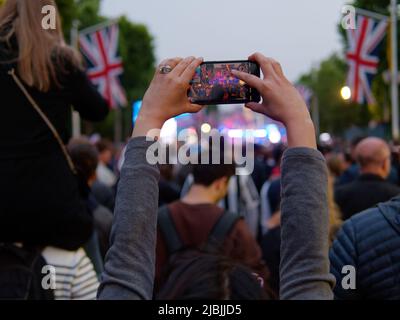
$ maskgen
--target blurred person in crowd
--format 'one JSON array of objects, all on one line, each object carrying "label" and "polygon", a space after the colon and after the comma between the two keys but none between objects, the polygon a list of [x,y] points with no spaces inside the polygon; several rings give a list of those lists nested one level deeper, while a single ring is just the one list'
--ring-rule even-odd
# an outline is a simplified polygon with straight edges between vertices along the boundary
[{"label": "blurred person in crowd", "polygon": [[173,171],[174,167],[170,164],[164,164],[160,166],[160,170],[159,193],[159,206],[161,206],[169,204],[180,199],[180,190],[179,185],[174,182]]},{"label": "blurred person in crowd", "polygon": [[88,207],[93,215],[96,235],[95,236],[95,248],[92,248],[92,254],[89,254],[92,260],[98,260],[93,258],[95,255],[98,247],[100,249],[101,259],[100,265],[102,264],[109,245],[109,237],[111,229],[113,215],[109,209],[99,203],[93,194],[91,189],[96,179],[96,171],[98,164],[98,153],[96,148],[88,141],[84,139],[72,139],[68,145],[68,149],[72,159],[76,167],[81,180],[81,186],[82,192],[87,194],[88,202]]},{"label": "blurred person in crowd", "polygon": [[[76,250],[87,241],[92,233],[93,221],[79,193],[77,180],[61,144],[68,143],[69,137],[68,121],[72,104],[84,120],[97,121],[104,120],[108,113],[108,106],[87,77],[83,69],[78,52],[65,44],[60,17],[56,18],[57,25],[55,30],[42,28],[42,8],[47,5],[57,6],[54,0],[21,1],[15,0],[7,0],[0,10],[0,85],[3,103],[6,107],[1,109],[3,122],[0,128],[0,191],[3,200],[0,204],[0,241],[13,242],[45,246],[51,245],[70,250]],[[50,130],[52,125],[56,132]]]},{"label": "blurred person in crowd", "polygon": [[260,243],[263,259],[266,263],[271,274],[270,281],[271,286],[274,291],[279,292],[279,270],[280,260],[281,230],[281,215],[280,211],[281,199],[281,179],[275,179],[270,185],[267,194],[267,200],[269,204],[269,208],[271,212],[271,216],[267,222],[266,220],[267,230],[263,236]]},{"label": "blurred person in crowd", "polygon": [[113,157],[113,147],[112,142],[106,139],[102,139],[96,143],[96,145],[99,155],[99,164],[97,168],[97,180],[109,187],[114,187],[117,182],[117,178],[113,170],[109,167],[112,165]]},{"label": "blurred person in crowd", "polygon": [[357,162],[356,150],[357,146],[365,137],[356,137],[351,141],[349,151],[345,154],[347,154],[347,158],[349,165],[348,167],[337,180],[336,185],[337,186],[339,186],[344,185],[353,181],[359,176],[359,170]]},{"label": "blurred person in crowd", "polygon": [[335,201],[339,206],[343,216],[343,220],[347,220],[353,215],[369,208],[381,202],[384,202],[400,194],[400,188],[386,180],[389,175],[391,168],[391,155],[389,147],[385,141],[378,138],[370,137],[362,140],[356,147],[355,154],[360,170],[360,175],[355,181],[337,188],[335,192]]},{"label": "blurred person in crowd", "polygon": [[284,144],[279,144],[273,147],[273,155],[274,165],[272,171],[271,170],[270,180],[278,179],[280,176],[281,164],[281,160],[286,147]]},{"label": "blurred person in crowd", "polygon": [[97,291],[99,286],[99,281],[91,261],[84,250],[82,248],[75,251],[68,251],[53,247],[46,247],[42,253],[43,257],[48,265],[55,268],[55,279],[54,300],[95,300]]},{"label": "blurred person in crowd", "polygon": [[[228,211],[236,213],[243,217],[252,234],[257,239],[261,233],[262,228],[261,224],[260,197],[251,175],[233,175],[228,182],[228,190],[226,196],[219,201],[218,205]],[[193,173],[192,174],[193,166],[185,166],[191,169],[184,170],[180,170],[180,172],[190,172],[185,181],[181,190],[181,198],[186,196],[194,182]]]},{"label": "blurred person in crowd", "polygon": [[335,181],[341,177],[343,173],[347,170],[348,166],[345,153],[341,152],[333,152],[326,155],[325,156],[330,174],[334,180]]},{"label": "blurred person in crowd", "polygon": [[260,192],[263,185],[267,180],[268,178],[268,168],[264,158],[265,154],[264,153],[263,146],[259,145],[260,144],[255,144],[254,147],[254,169],[251,175],[258,192]]},{"label": "blurred person in crowd", "polygon": [[[225,156],[221,147],[219,155],[220,164],[192,164],[193,183],[188,192],[181,200],[172,203],[166,207],[160,209],[160,213],[166,215],[181,242],[180,246],[186,248],[202,249],[208,242],[212,240],[213,232],[221,221],[225,221],[226,215],[235,216],[234,212],[226,212],[216,204],[227,195],[229,179],[235,172],[235,164],[224,164]],[[261,252],[254,238],[243,219],[238,218],[233,220],[220,243],[214,245],[222,246],[224,254],[240,261],[251,268],[266,280],[268,276],[268,272],[261,258]],[[170,239],[173,235],[161,224],[163,220],[160,215],[157,242],[156,277],[156,289],[161,287],[163,270],[168,263],[168,258],[180,248],[171,248]],[[211,157],[213,153],[211,149],[207,151]],[[199,159],[201,159],[202,152],[199,152]]]}]

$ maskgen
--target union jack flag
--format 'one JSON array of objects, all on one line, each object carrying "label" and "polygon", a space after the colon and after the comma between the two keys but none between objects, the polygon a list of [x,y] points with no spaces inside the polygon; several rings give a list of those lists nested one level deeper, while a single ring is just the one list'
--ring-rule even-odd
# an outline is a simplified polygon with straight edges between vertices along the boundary
[{"label": "union jack flag", "polygon": [[127,101],[125,93],[120,81],[120,78],[124,70],[122,60],[118,55],[119,28],[117,23],[113,23],[107,26],[100,26],[97,30],[92,28],[88,33],[84,31],[80,33],[79,40],[80,49],[84,56],[88,66],[88,76],[101,94],[107,101],[111,109],[120,106],[127,106]]},{"label": "union jack flag", "polygon": [[346,56],[349,69],[347,81],[348,85],[351,89],[352,95],[352,100],[361,104],[366,102],[369,104],[373,104],[375,100],[374,99],[371,88],[372,81],[378,70],[380,44],[385,35],[388,24],[388,20],[383,20],[379,21],[362,15],[358,15],[356,29],[347,29],[348,50]]}]

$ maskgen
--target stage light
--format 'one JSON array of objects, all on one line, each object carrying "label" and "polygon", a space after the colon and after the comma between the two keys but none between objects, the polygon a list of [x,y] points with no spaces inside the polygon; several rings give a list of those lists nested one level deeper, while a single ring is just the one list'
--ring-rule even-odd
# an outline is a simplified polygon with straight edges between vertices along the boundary
[{"label": "stage light", "polygon": [[161,139],[165,140],[167,142],[174,141],[175,138],[177,134],[177,123],[176,119],[173,118],[166,121],[161,130],[160,135]]},{"label": "stage light", "polygon": [[352,94],[351,90],[348,86],[344,86],[341,90],[340,93],[343,100],[349,100],[351,98]]},{"label": "stage light", "polygon": [[206,133],[210,133],[212,128],[211,129],[211,125],[207,123],[203,123],[205,124],[202,124],[201,129],[202,132],[208,134]]},{"label": "stage light", "polygon": [[243,138],[243,130],[239,129],[232,129],[228,131],[228,136],[231,138]]},{"label": "stage light", "polygon": [[266,129],[268,138],[271,143],[276,144],[280,142],[282,138],[282,136],[277,125],[273,124],[269,124]]},{"label": "stage light", "polygon": [[257,129],[259,130],[254,130],[253,133],[254,138],[266,138],[267,136],[267,130],[263,129]]},{"label": "stage light", "polygon": [[326,143],[330,143],[332,140],[331,135],[328,133],[322,133],[320,136],[320,141]]}]

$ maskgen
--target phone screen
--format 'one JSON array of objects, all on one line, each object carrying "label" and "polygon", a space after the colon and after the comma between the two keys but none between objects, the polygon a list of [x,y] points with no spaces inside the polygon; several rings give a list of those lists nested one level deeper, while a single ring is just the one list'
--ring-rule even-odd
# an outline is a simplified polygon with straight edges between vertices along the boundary
[{"label": "phone screen", "polygon": [[191,87],[188,93],[188,95],[194,103],[201,104],[238,104],[250,102],[260,102],[260,96],[258,92],[236,77],[231,74],[231,70],[237,70],[260,76],[260,71],[259,67],[256,63],[248,61],[223,61],[221,62],[205,62],[198,67],[195,75],[191,83]]}]

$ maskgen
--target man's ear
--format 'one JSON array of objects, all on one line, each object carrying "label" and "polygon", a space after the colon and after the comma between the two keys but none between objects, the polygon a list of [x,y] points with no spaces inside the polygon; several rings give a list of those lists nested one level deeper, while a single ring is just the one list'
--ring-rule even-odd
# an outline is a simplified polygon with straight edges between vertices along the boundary
[{"label": "man's ear", "polygon": [[216,185],[214,185],[217,190],[219,190],[223,188],[226,188],[226,186],[228,182],[228,177],[222,177],[218,179],[213,183]]}]

